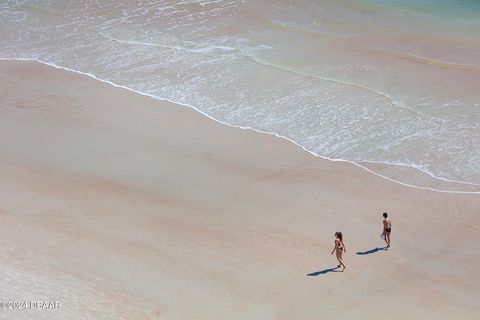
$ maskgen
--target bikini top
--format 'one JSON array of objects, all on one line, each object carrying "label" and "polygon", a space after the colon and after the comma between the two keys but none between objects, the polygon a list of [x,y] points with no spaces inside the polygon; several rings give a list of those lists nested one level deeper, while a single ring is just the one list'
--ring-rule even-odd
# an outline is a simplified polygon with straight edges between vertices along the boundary
[{"label": "bikini top", "polygon": [[343,243],[340,241],[338,246],[336,247],[339,249],[343,249]]}]

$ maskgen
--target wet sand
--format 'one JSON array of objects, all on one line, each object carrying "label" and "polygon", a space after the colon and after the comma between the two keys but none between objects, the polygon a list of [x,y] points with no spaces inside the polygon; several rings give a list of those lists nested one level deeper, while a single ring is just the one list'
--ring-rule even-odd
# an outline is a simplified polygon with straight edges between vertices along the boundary
[{"label": "wet sand", "polygon": [[[377,319],[474,319],[480,315],[479,298],[480,277],[476,269],[480,263],[480,194],[445,193],[408,187],[388,181],[349,163],[326,161],[311,155],[291,143],[273,136],[221,125],[188,108],[142,96],[83,76],[32,62],[0,61],[0,151],[0,294],[5,301],[59,301],[62,308],[50,310],[0,310],[0,318],[35,319]],[[335,231],[342,231],[345,237],[347,270],[342,273],[329,270],[337,264],[332,251]],[[392,250],[374,250],[384,246],[380,238],[382,211],[389,211],[393,221]]]}]

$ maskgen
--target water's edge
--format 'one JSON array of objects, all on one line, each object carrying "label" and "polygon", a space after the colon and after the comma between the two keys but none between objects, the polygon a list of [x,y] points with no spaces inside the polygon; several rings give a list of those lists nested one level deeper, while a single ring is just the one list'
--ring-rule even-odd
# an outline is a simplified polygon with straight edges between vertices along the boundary
[{"label": "water's edge", "polygon": [[[206,113],[189,104],[182,103],[157,96],[137,91],[128,87],[116,84],[110,81],[101,79],[92,74],[60,66],[50,63],[35,59],[15,58],[6,58],[0,57],[0,61],[26,61],[39,63],[51,67],[87,76],[101,82],[106,83],[112,86],[123,89],[158,100],[164,101],[190,108],[210,119],[216,122],[227,126],[247,130],[251,130],[263,134],[268,134],[290,142],[312,155],[328,161],[337,162],[343,162],[350,163],[386,180],[408,187],[445,193],[480,194],[480,186],[476,184],[472,183],[455,181],[435,176],[430,173],[420,169],[414,166],[408,165],[384,162],[375,162],[367,161],[359,163],[350,160],[330,158],[317,154],[307,149],[303,146],[292,140],[276,133],[259,130],[251,127],[245,126],[233,125],[214,118]],[[462,186],[479,191],[455,190],[445,190],[437,188],[416,185],[400,181],[374,171],[375,170],[369,168],[377,165],[384,166],[395,166],[418,172],[418,174],[425,175],[434,180],[447,184],[451,184],[460,188]]]}]

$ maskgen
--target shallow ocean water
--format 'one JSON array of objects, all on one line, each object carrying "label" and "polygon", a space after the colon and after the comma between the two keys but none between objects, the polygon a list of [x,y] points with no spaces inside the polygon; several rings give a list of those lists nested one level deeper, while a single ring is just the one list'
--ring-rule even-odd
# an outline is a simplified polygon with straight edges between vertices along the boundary
[{"label": "shallow ocean water", "polygon": [[[320,156],[362,163],[393,164],[416,168],[434,177],[478,185],[480,180],[480,3],[476,1],[379,1],[375,0],[349,1],[151,1],[57,1],[7,0],[0,3],[0,58],[32,59],[92,75],[139,92],[191,106],[222,122],[273,133],[287,138]],[[391,174],[383,167],[380,174],[396,180],[408,179],[395,167]],[[410,180],[410,184],[423,185],[418,179]]]}]

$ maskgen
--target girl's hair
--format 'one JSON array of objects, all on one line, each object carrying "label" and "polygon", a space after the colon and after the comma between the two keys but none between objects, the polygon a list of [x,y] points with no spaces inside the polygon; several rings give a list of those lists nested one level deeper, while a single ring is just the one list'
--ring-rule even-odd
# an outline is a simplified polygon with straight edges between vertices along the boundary
[{"label": "girl's hair", "polygon": [[337,237],[342,241],[343,241],[343,236],[341,232],[336,232],[335,235]]},{"label": "girl's hair", "polygon": [[385,211],[383,214],[384,219],[385,218],[389,217],[388,216],[388,215]]}]

